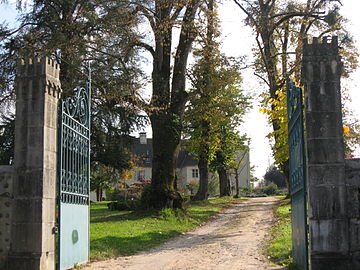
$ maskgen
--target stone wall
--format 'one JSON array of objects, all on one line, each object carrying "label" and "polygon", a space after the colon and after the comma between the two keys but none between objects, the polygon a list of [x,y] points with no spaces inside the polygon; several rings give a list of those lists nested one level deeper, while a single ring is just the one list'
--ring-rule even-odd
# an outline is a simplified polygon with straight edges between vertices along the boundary
[{"label": "stone wall", "polygon": [[11,208],[12,204],[13,191],[12,187],[13,187],[13,166],[0,166],[0,269],[4,269],[4,264],[7,258],[10,247],[10,240],[12,210]]},{"label": "stone wall", "polygon": [[55,218],[57,163],[57,127],[58,105],[61,91],[59,77],[60,68],[56,62],[46,57],[36,58],[19,61],[15,88],[16,94],[15,147],[14,159],[13,202],[11,236],[11,245],[7,261],[7,269],[12,270],[24,269],[35,270],[48,270],[55,269]]},{"label": "stone wall", "polygon": [[312,269],[321,270],[335,270],[356,269],[350,267],[349,242],[345,177],[344,148],[343,141],[342,113],[340,83],[342,68],[341,60],[339,55],[337,37],[333,37],[330,41],[326,38],[321,40],[314,38],[311,43],[305,40],[303,44],[302,81],[305,92],[305,109],[306,127],[308,187],[309,209],[308,213],[310,233],[310,259]]},{"label": "stone wall", "polygon": [[345,270],[360,269],[360,159],[344,159],[344,149],[340,81],[342,69],[342,63],[339,55],[337,38],[333,37],[330,41],[326,38],[319,40],[314,38],[312,42],[304,41],[302,71],[302,81],[305,91],[305,102],[307,146],[308,193],[310,240],[310,255],[311,269],[322,270]]},{"label": "stone wall", "polygon": [[349,256],[351,259],[351,263],[352,269],[360,269],[360,159],[346,159],[345,162],[345,179],[347,190],[347,212],[349,227],[348,234],[349,232]]}]

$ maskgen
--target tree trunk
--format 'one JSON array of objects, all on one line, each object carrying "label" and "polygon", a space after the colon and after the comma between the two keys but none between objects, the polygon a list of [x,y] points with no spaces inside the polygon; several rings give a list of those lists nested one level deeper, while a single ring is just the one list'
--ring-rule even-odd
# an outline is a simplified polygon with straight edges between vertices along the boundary
[{"label": "tree trunk", "polygon": [[99,201],[101,200],[99,200],[100,194],[99,196],[100,192],[100,188],[98,186],[96,189],[96,200]]},{"label": "tree trunk", "polygon": [[198,164],[200,177],[199,182],[199,188],[196,194],[193,199],[195,201],[204,200],[208,198],[208,188],[209,170],[209,166],[207,158],[200,158]]},{"label": "tree trunk", "polygon": [[177,185],[176,173],[175,171],[177,158],[180,146],[180,134],[181,130],[177,122],[175,117],[171,117],[166,111],[160,111],[150,115],[153,133],[153,150],[152,173],[151,190],[148,192],[143,194],[142,201],[148,206],[156,208],[182,208],[182,198],[175,188]]},{"label": "tree trunk", "polygon": [[238,172],[238,168],[236,168],[235,171],[235,179],[236,193],[234,197],[235,198],[239,198],[239,181]]},{"label": "tree trunk", "polygon": [[[185,3],[186,10],[182,14],[182,19],[179,18],[180,14],[172,1],[163,1],[157,0],[155,3],[155,11],[154,18],[150,18],[150,21],[155,39],[155,48],[149,49],[153,57],[152,86],[152,94],[150,106],[147,111],[151,122],[153,133],[153,148],[152,177],[151,186],[142,195],[142,202],[145,206],[157,208],[162,208],[166,207],[175,208],[182,208],[182,199],[180,194],[177,190],[176,174],[175,173],[177,156],[179,151],[182,126],[181,124],[188,95],[185,89],[186,70],[188,57],[190,52],[192,43],[196,35],[194,24],[195,14],[200,4],[200,0],[193,0]],[[181,29],[173,63],[171,63],[173,38],[172,33],[174,25],[181,21]],[[175,11],[172,15],[172,9]],[[146,46],[147,49],[152,46]]]},{"label": "tree trunk", "polygon": [[229,181],[226,169],[222,166],[219,166],[217,169],[217,171],[219,175],[220,193],[220,196],[230,196],[230,188]]}]

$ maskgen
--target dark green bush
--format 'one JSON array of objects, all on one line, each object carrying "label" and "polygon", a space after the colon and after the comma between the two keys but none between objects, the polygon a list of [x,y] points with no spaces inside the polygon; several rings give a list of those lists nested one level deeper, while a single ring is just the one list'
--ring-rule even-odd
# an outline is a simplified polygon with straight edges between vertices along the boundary
[{"label": "dark green bush", "polygon": [[271,182],[269,184],[264,187],[263,188],[263,192],[267,195],[277,195],[279,191],[278,187],[275,183]]},{"label": "dark green bush", "polygon": [[129,211],[138,209],[140,205],[140,201],[138,200],[117,200],[119,201],[114,201],[107,204],[108,208],[113,211],[115,210],[120,211]]}]

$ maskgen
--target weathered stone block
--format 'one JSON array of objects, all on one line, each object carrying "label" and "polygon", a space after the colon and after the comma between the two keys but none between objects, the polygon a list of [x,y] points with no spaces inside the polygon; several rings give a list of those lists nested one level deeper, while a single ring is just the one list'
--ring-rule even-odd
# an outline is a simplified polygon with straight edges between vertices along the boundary
[{"label": "weathered stone block", "polygon": [[20,253],[22,254],[15,255],[9,254],[11,255],[7,263],[6,268],[7,270],[32,269],[30,270],[41,269],[47,269],[45,268],[40,268],[40,254],[32,253]]},{"label": "weathered stone block", "polygon": [[337,138],[321,138],[307,139],[307,143],[308,163],[311,164],[323,164],[336,163],[340,163],[344,162],[343,141],[342,137]]},{"label": "weathered stone block", "polygon": [[350,244],[350,252],[360,252],[360,219],[350,219],[349,225],[349,229],[350,237],[349,236]]},{"label": "weathered stone block", "polygon": [[357,252],[352,252],[351,255],[351,260],[349,269],[360,269],[360,251],[355,251]]},{"label": "weathered stone block", "polygon": [[[309,112],[306,114],[307,128],[307,133],[308,139],[312,139],[321,137],[323,138],[327,138],[342,137],[343,132],[342,125],[342,117],[340,112]],[[336,123],[336,128],[334,128],[334,123]]]},{"label": "weathered stone block", "polygon": [[17,213],[14,215],[13,220],[16,223],[32,222],[36,223],[41,221],[42,219],[42,198],[38,197],[40,198],[30,198],[32,199],[24,198],[14,200],[14,207],[17,209]]},{"label": "weathered stone block", "polygon": [[36,223],[32,222],[21,223],[17,223],[13,222],[12,227],[12,240],[11,253],[24,253],[28,252],[39,253],[42,251],[42,241],[43,243],[42,234],[42,225],[40,222]]},{"label": "weathered stone block", "polygon": [[348,218],[360,218],[360,188],[357,186],[350,186],[348,185],[346,189],[347,189],[347,198],[346,196],[347,202],[347,212]]},{"label": "weathered stone block", "polygon": [[307,168],[308,172],[308,181],[309,185],[333,185],[344,184],[344,179],[345,169],[343,163],[338,163],[340,164],[309,164]]},{"label": "weathered stone block", "polygon": [[350,263],[350,258],[347,256],[342,254],[334,253],[327,253],[323,254],[319,253],[320,254],[312,254],[311,259],[311,269],[318,270],[346,270],[359,269],[357,268],[352,268],[352,266]]},{"label": "weathered stone block", "polygon": [[360,187],[360,159],[346,159],[345,162],[345,169],[346,179],[346,183],[350,185]]},{"label": "weathered stone block", "polygon": [[318,112],[341,112],[341,104],[339,98],[340,98],[339,93],[339,85],[333,82],[315,81],[317,82],[311,82],[308,86],[305,93],[305,101],[306,111],[311,112],[315,111]]},{"label": "weathered stone block", "polygon": [[55,222],[44,222],[42,225],[42,237],[43,241],[42,248],[42,252],[48,252],[55,253],[55,234],[53,233],[53,229],[55,225]]},{"label": "weathered stone block", "polygon": [[338,186],[333,185],[323,186],[317,186],[309,185],[308,189],[309,193],[309,202],[310,214],[309,218],[319,220],[327,219],[331,219],[346,218],[346,186]]},{"label": "weathered stone block", "polygon": [[43,197],[43,187],[42,183],[43,175],[43,171],[40,169],[36,170],[28,171],[18,171],[18,173],[17,177],[15,181],[14,191],[14,195],[21,197],[29,198],[34,197]]},{"label": "weathered stone block", "polygon": [[[43,144],[44,132],[43,128],[44,129],[41,124],[38,124],[38,126],[28,126],[27,128],[28,130],[27,135],[27,139],[28,147],[32,148],[30,147],[36,148],[37,152],[39,152],[42,150]],[[39,167],[41,164],[40,162]]]},{"label": "weathered stone block", "polygon": [[54,198],[43,198],[42,213],[43,211],[42,218],[42,222],[55,224],[55,219],[56,203],[56,199]]},{"label": "weathered stone block", "polygon": [[311,250],[312,254],[324,254],[328,253],[330,259],[333,254],[344,255],[344,256],[348,255],[349,249],[348,240],[348,224],[347,220],[343,219],[323,220],[318,220],[310,219]]},{"label": "weathered stone block", "polygon": [[44,165],[46,165],[46,168],[52,169],[56,169],[57,163],[57,153],[54,151],[50,151],[48,150],[44,152]]},{"label": "weathered stone block", "polygon": [[43,197],[52,199],[56,198],[56,187],[57,183],[56,180],[57,176],[56,172],[56,168],[48,169],[46,167],[43,171],[43,177],[44,175],[43,182],[43,187],[44,185],[43,193]]},{"label": "weathered stone block", "polygon": [[12,210],[13,204],[12,206],[13,186],[13,166],[0,166],[0,269],[6,269],[4,264],[7,258],[10,247],[12,215]]}]

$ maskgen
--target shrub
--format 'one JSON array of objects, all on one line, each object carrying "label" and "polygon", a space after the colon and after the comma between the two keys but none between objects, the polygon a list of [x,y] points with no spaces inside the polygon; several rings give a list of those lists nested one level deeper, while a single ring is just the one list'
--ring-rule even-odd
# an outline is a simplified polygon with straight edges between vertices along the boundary
[{"label": "shrub", "polygon": [[186,186],[190,192],[190,195],[195,195],[199,187],[199,184],[197,180],[193,179],[189,181],[186,185]]},{"label": "shrub", "polygon": [[124,211],[130,211],[135,210],[139,208],[140,202],[139,200],[134,200],[134,199],[132,200],[120,200],[108,203],[107,205],[109,209],[110,210],[115,211],[113,210]]},{"label": "shrub", "polygon": [[267,195],[275,195],[277,194],[279,190],[278,191],[278,186],[274,183],[272,182],[270,183],[263,188],[263,192]]}]

